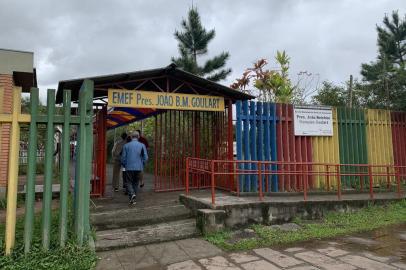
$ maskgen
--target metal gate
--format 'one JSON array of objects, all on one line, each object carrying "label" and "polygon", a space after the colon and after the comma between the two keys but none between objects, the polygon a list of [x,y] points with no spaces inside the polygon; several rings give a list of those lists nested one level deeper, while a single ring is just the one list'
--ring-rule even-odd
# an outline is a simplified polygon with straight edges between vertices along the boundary
[{"label": "metal gate", "polygon": [[[185,167],[186,157],[192,157],[210,159],[228,159],[232,153],[232,125],[229,129],[229,118],[231,109],[227,109],[223,112],[180,111],[167,111],[161,114],[155,116],[155,126],[154,130],[155,134],[154,153],[154,187],[155,191],[173,191],[185,189]],[[190,188],[206,188],[210,186],[210,178],[206,175],[201,177],[197,176],[191,179]],[[229,190],[234,188],[232,181],[227,181],[226,177],[222,177],[217,180],[217,187]]]}]

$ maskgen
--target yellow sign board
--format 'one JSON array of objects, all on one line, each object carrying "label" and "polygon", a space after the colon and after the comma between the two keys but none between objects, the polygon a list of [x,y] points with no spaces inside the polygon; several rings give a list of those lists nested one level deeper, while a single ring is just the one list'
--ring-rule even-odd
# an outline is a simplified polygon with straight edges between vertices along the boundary
[{"label": "yellow sign board", "polygon": [[143,91],[134,90],[108,89],[108,106],[113,107],[121,107],[144,108],[162,109],[183,110],[215,111],[225,111],[224,97],[187,94]]}]

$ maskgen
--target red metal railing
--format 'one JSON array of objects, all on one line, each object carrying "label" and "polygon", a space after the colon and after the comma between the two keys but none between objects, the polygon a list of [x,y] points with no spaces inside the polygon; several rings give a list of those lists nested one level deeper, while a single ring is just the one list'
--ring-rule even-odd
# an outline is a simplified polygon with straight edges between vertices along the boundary
[{"label": "red metal railing", "polygon": [[[353,188],[362,192],[367,187],[371,199],[374,199],[374,187],[379,187],[389,191],[394,184],[397,193],[401,197],[401,182],[406,180],[405,166],[389,165],[349,164],[340,164],[305,162],[258,161],[228,160],[214,160],[195,158],[186,158],[186,192],[188,195],[190,188],[190,179],[198,177],[210,178],[210,186],[212,198],[212,204],[215,204],[215,192],[216,188],[235,192],[239,195],[241,178],[246,177],[253,177],[256,179],[258,195],[261,201],[264,196],[264,192],[270,192],[269,181],[270,177],[274,175],[281,176],[297,176],[300,180],[302,189],[293,191],[299,192],[303,192],[304,201],[307,200],[308,192],[312,190],[309,181],[314,176],[322,176],[325,181],[324,191],[336,190],[337,197],[340,201],[343,190],[341,186],[341,179],[347,177],[352,177],[358,180],[358,185]],[[220,187],[216,184],[219,179],[226,179],[233,182],[228,184],[229,189],[225,189],[223,185]],[[285,167],[294,168],[286,171]],[[248,163],[250,166],[243,166]],[[277,169],[272,171],[272,167]],[[244,169],[249,167],[252,169]]]}]

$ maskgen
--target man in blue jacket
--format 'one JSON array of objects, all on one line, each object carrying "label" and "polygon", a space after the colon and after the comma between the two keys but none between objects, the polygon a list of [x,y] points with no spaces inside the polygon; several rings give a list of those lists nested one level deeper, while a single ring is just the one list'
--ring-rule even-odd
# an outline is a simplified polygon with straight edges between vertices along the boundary
[{"label": "man in blue jacket", "polygon": [[147,151],[144,144],[143,144],[138,141],[140,134],[136,131],[131,134],[131,142],[124,145],[121,158],[121,162],[126,171],[127,179],[127,188],[130,201],[132,205],[136,204],[136,196],[139,182],[144,166],[148,159]]}]

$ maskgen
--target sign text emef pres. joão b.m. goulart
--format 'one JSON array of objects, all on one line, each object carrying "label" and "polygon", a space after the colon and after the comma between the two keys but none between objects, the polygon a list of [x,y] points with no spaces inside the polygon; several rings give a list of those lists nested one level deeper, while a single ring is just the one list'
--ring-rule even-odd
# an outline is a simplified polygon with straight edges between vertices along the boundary
[{"label": "sign text emef pres. jo\u00e3o b.m. goulart", "polygon": [[187,94],[143,91],[134,90],[108,89],[108,106],[113,107],[121,107],[144,108],[162,109],[183,110],[215,111],[224,111],[224,97]]}]

